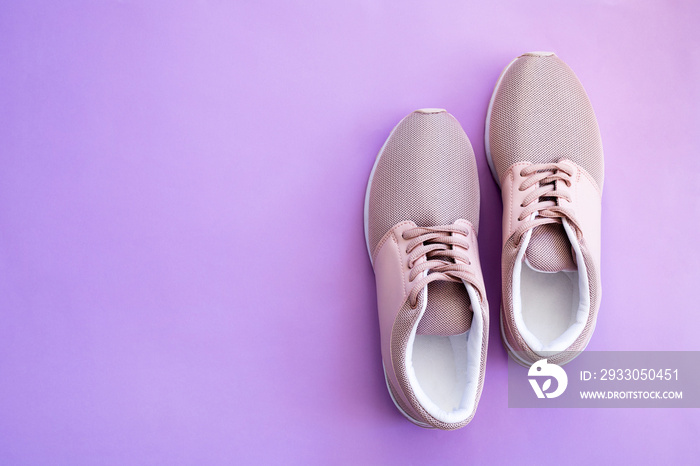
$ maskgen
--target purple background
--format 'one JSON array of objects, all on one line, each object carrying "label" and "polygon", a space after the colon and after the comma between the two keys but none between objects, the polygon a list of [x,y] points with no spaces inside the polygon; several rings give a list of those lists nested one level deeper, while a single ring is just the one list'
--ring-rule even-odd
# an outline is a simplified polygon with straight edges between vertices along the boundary
[{"label": "purple background", "polygon": [[343,2],[112,1],[2,2],[0,21],[0,464],[172,464],[293,463],[378,464],[698,461],[700,416],[697,410],[508,410],[506,357],[496,325],[492,325],[486,383],[475,420],[457,432],[425,431],[404,420],[389,399],[382,374],[373,276],[363,239],[362,208],[365,185],[376,153],[393,126],[415,107],[445,107],[460,121],[475,147],[482,189],[480,246],[493,323],[499,322],[500,197],[485,160],[482,135],[488,98],[502,68],[515,56],[528,50],[554,50],[578,73],[596,109],[606,152],[606,180],[603,210],[603,303],[590,350],[699,350],[697,305],[700,159],[700,4],[692,1],[478,2],[379,2],[368,0]]}]

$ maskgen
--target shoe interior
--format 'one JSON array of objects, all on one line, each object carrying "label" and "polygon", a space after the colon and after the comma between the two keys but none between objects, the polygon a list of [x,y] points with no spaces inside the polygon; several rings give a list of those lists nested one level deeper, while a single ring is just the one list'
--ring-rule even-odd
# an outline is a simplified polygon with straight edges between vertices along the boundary
[{"label": "shoe interior", "polygon": [[[428,414],[438,421],[450,424],[462,423],[474,413],[479,398],[482,376],[482,353],[484,346],[484,321],[478,293],[471,284],[465,284],[471,307],[473,311],[471,325],[468,330],[454,335],[427,333],[417,334],[420,321],[414,327],[408,342],[405,361],[408,381],[418,402]],[[424,301],[423,316],[427,307],[427,301]]]},{"label": "shoe interior", "polygon": [[424,393],[441,410],[449,414],[461,408],[468,380],[467,366],[469,362],[468,353],[468,339],[469,331],[464,333],[450,336],[428,335],[416,335],[413,345],[412,362],[417,381]]},{"label": "shoe interior", "polygon": [[554,273],[536,271],[524,262],[522,269],[520,290],[521,294],[522,315],[526,328],[544,345],[548,345],[559,337],[576,322],[576,316],[580,301],[579,290],[579,271],[562,271]]}]

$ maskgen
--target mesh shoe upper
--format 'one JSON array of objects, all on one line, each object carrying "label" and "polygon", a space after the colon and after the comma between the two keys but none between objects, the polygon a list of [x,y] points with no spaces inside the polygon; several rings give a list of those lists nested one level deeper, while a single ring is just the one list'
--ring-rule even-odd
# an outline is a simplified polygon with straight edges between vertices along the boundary
[{"label": "mesh shoe upper", "polygon": [[394,130],[374,171],[369,202],[368,237],[370,251],[373,252],[383,235],[394,225],[405,220],[411,220],[419,226],[428,226],[450,224],[460,218],[470,221],[478,232],[479,187],[476,164],[472,147],[466,135],[456,119],[447,112],[425,113],[417,111],[404,118]]},{"label": "mesh shoe upper", "polygon": [[[421,226],[450,224],[460,218],[470,221],[478,233],[480,195],[476,163],[471,144],[458,121],[448,113],[437,109],[433,111],[418,110],[412,113],[402,120],[393,131],[375,168],[370,193],[368,227],[370,251],[374,251],[378,242],[390,228],[401,221],[410,220]],[[435,282],[430,285],[431,298],[425,315],[419,324],[418,333],[447,335],[462,333],[468,330],[471,324],[471,308],[462,284],[451,282]]]},{"label": "mesh shoe upper", "polygon": [[366,199],[366,238],[375,271],[382,343],[382,353],[387,384],[397,406],[410,419],[418,425],[450,430],[462,427],[472,419],[482,390],[488,338],[488,307],[479,262],[476,234],[479,212],[479,187],[476,163],[470,142],[458,122],[443,109],[414,111],[398,124],[383,147],[373,169]]},{"label": "mesh shoe upper", "polygon": [[525,54],[514,61],[504,74],[493,101],[488,139],[491,155],[499,180],[511,165],[519,162],[546,163],[557,162],[562,158],[566,158],[579,165],[590,174],[602,190],[604,177],[603,150],[597,121],[586,92],[573,71],[555,55],[542,56]]},{"label": "mesh shoe upper", "polygon": [[[577,241],[566,233],[561,219],[558,223],[537,224],[539,215],[532,220],[531,235],[522,257],[523,266],[547,274],[584,271],[587,278],[586,293],[589,309],[585,323],[576,321],[582,330],[566,350],[575,352],[583,350],[593,332],[600,300],[600,283],[599,260],[594,252],[599,248],[589,249],[590,244],[599,244],[600,227],[599,206],[604,179],[603,150],[597,121],[585,90],[572,70],[553,53],[528,53],[514,60],[503,73],[493,94],[488,122],[487,147],[496,176],[502,185],[514,164],[521,176],[529,176],[529,172],[544,173],[551,168],[541,164],[556,164],[564,160],[571,161],[586,173],[582,175],[595,186],[596,195],[586,198],[577,198],[573,213],[577,216],[581,213],[578,209],[598,203],[598,219],[587,216],[568,219],[584,226],[586,230]],[[524,340],[522,332],[530,332],[516,323],[522,314],[521,291],[513,277],[521,250],[517,235],[510,236],[504,232],[503,265],[503,328],[506,341],[512,350],[522,352],[524,358],[532,362],[540,358]],[[558,196],[567,191],[563,181],[553,182],[547,178],[534,186],[545,191],[551,186],[551,194]],[[525,205],[516,205],[504,192],[504,215],[506,204],[513,212],[525,212],[531,200],[524,200]],[[537,201],[545,210],[547,205],[560,206],[558,198],[545,195]],[[510,193],[527,190],[525,184],[513,187],[512,182],[508,182]],[[573,355],[563,354],[553,357],[556,362],[567,362]],[[580,249],[580,257],[575,258],[573,241]],[[584,192],[573,186],[571,192]],[[579,183],[578,177],[566,182]],[[549,289],[540,293],[554,292]]]}]

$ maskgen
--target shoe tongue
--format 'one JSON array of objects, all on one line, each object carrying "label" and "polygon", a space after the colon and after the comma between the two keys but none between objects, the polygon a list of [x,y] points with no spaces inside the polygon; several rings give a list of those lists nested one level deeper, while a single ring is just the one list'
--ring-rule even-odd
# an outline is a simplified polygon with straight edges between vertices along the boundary
[{"label": "shoe tongue", "polygon": [[571,244],[565,230],[561,224],[544,224],[534,228],[525,254],[527,261],[531,268],[544,272],[575,271],[577,267],[572,251]]},{"label": "shoe tongue", "polygon": [[463,283],[440,281],[428,283],[428,300],[425,311],[418,325],[417,334],[447,336],[460,334],[470,330],[473,314],[469,296]]}]

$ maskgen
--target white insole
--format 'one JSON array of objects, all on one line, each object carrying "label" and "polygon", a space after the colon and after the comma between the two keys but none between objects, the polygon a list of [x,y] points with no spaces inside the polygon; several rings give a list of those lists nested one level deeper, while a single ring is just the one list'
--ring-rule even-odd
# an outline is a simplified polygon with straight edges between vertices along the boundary
[{"label": "white insole", "polygon": [[550,343],[564,333],[576,321],[576,314],[579,304],[578,271],[546,273],[534,270],[525,262],[522,267],[521,280],[521,292],[522,314],[525,325],[529,331],[545,345]]},{"label": "white insole", "polygon": [[469,331],[453,336],[416,335],[412,355],[412,362],[417,381],[424,392],[439,408],[448,413],[459,409],[463,398],[467,382],[467,342]]}]

